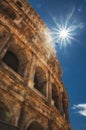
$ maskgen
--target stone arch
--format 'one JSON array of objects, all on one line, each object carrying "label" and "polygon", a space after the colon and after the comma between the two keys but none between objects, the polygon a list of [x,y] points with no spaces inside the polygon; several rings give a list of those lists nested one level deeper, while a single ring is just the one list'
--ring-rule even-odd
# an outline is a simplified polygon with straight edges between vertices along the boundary
[{"label": "stone arch", "polygon": [[14,11],[9,7],[5,4],[1,3],[0,4],[0,13],[1,13],[6,16],[12,19],[12,20],[16,19],[16,15]]},{"label": "stone arch", "polygon": [[16,4],[21,8],[22,8],[22,3],[18,0],[16,0]]},{"label": "stone arch", "polygon": [[59,109],[59,97],[56,85],[53,83],[52,86],[52,98],[54,102],[54,105],[58,111]]},{"label": "stone arch", "polygon": [[46,73],[42,68],[38,66],[38,68],[37,66],[35,70],[34,81],[34,87],[41,93],[45,96],[46,96],[46,84],[47,82],[46,77]]},{"label": "stone arch", "polygon": [[36,121],[34,121],[31,123],[30,124],[27,129],[28,130],[43,130],[42,126]]},{"label": "stone arch", "polygon": [[11,122],[11,114],[7,107],[4,103],[0,101],[0,121],[6,122],[10,124]]},{"label": "stone arch", "polygon": [[12,38],[12,41],[9,41],[12,43],[9,48],[8,47],[2,59],[3,62],[7,64],[5,65],[7,65],[12,69],[22,76],[23,78],[25,76],[25,72],[27,67],[26,68],[28,61],[28,57],[24,48],[21,46],[17,44],[16,43],[14,38],[14,42]]},{"label": "stone arch", "polygon": [[3,56],[3,52],[4,54],[3,50],[6,44],[9,40],[11,37],[11,35],[8,28],[7,29],[5,25],[2,25],[2,23],[0,23],[0,60]]},{"label": "stone arch", "polygon": [[3,60],[4,64],[5,63],[11,68],[15,71],[18,72],[19,61],[16,55],[12,52],[8,50],[2,60]]}]

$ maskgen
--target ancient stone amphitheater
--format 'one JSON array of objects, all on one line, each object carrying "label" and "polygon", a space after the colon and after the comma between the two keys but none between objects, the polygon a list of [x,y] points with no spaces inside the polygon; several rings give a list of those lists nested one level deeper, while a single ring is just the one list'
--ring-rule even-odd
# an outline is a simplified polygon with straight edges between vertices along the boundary
[{"label": "ancient stone amphitheater", "polygon": [[64,86],[62,82],[62,72],[61,67],[57,58],[54,49],[50,47],[51,38],[49,30],[40,17],[32,7],[26,0],[1,0],[0,3],[0,130],[18,130],[16,129],[23,130],[71,130],[68,114],[68,98],[67,93]]}]

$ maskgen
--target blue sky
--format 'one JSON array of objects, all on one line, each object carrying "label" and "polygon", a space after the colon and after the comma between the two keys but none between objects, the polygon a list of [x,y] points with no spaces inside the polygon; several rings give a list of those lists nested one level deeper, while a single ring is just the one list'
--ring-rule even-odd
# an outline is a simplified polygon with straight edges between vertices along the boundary
[{"label": "blue sky", "polygon": [[59,25],[62,21],[64,23],[68,15],[70,15],[72,12],[71,18],[69,21],[69,23],[75,21],[74,24],[75,26],[79,26],[74,30],[74,36],[75,40],[71,40],[71,43],[66,45],[67,46],[60,46],[60,44],[58,41],[54,41],[59,43],[57,44],[55,44],[56,48],[57,55],[60,61],[63,71],[63,78],[62,76],[63,82],[67,90],[69,97],[70,107],[69,105],[70,119],[71,125],[73,130],[86,130],[86,0],[29,0],[29,1],[34,8],[38,13],[45,23],[50,29],[55,28],[56,28],[56,25],[54,19],[55,18],[58,24],[59,22]]}]

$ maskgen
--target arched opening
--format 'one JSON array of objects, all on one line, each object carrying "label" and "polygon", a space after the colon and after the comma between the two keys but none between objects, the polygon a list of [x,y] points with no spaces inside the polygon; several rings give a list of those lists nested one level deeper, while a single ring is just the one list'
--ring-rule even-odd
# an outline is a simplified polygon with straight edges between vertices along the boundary
[{"label": "arched opening", "polygon": [[32,122],[27,129],[28,130],[43,130],[42,126],[37,122]]},{"label": "arched opening", "polygon": [[16,1],[16,4],[20,7],[22,7],[22,5],[20,1]]},{"label": "arched opening", "polygon": [[2,60],[2,61],[15,71],[18,72],[19,61],[16,55],[12,52],[8,50]]},{"label": "arched opening", "polygon": [[46,96],[46,75],[44,71],[39,67],[37,67],[36,70],[34,78],[34,87],[45,96]]},{"label": "arched opening", "polygon": [[52,84],[52,98],[54,102],[54,106],[59,110],[59,99],[57,90],[55,84]]},{"label": "arched opening", "polygon": [[4,14],[4,15],[9,17],[13,20],[16,19],[16,15],[12,9],[6,6],[1,3],[0,4],[0,12]]},{"label": "arched opening", "polygon": [[1,121],[5,122],[10,123],[11,119],[11,115],[6,106],[1,102],[0,103],[0,121]]}]

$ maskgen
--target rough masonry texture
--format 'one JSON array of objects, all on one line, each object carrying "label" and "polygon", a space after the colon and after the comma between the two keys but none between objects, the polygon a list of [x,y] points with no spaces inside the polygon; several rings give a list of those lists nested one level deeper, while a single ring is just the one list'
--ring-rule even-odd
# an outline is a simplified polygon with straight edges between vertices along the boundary
[{"label": "rough masonry texture", "polygon": [[[26,0],[1,0],[0,3],[0,121],[5,123],[19,128],[19,130],[71,130],[68,114],[68,98],[67,93],[64,86],[62,82],[62,71],[59,62],[53,49],[49,46],[50,38],[48,29],[40,17]],[[4,130],[3,129],[0,128],[0,130]]]}]

